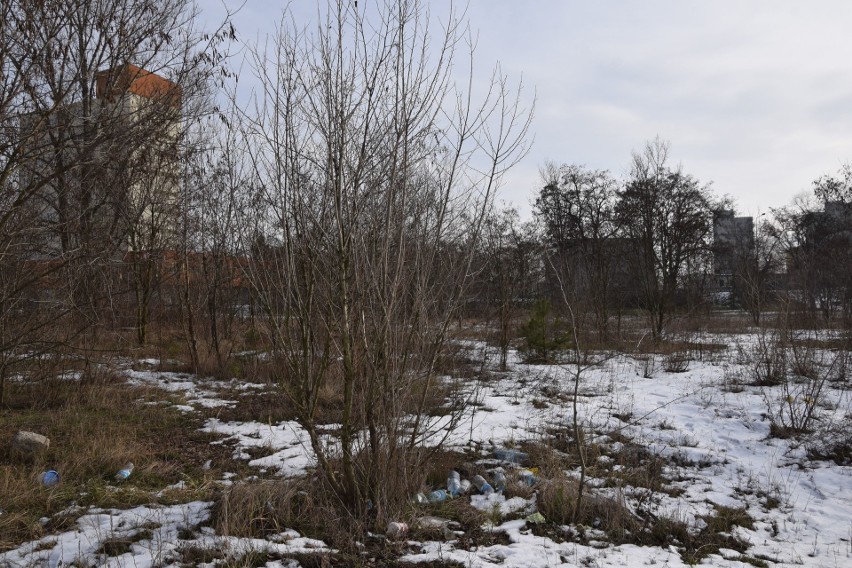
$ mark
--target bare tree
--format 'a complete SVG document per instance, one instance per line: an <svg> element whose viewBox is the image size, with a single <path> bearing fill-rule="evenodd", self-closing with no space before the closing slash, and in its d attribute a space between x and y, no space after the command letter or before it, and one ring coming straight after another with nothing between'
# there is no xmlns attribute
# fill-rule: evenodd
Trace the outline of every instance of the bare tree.
<svg viewBox="0 0 852 568"><path fill-rule="evenodd" d="M13 340L3 344L4 373L6 363L19 360L23 345L31 355L73 337L91 320L73 321L68 316L79 312L80 296L66 293L84 283L92 290L95 279L79 277L80 270L69 270L72 262L89 269L91 262L76 263L81 256L80 248L70 245L68 229L73 222L67 216L71 190L66 190L72 170L81 183L77 189L93 187L95 178L106 184L112 179L93 165L96 157L111 153L118 163L121 159L104 137L92 135L93 121L76 120L83 112L81 88L95 87L96 68L87 76L77 63L98 48L70 31L84 25L87 9L83 7L69 20L69 13L79 4L68 1L28 2L3 2L0 29L0 63L3 73L0 115L2 127L0 188L3 196L1 230L3 287L0 316L4 336ZM73 225L93 228L96 219L108 227L115 219L114 215L96 216L99 204L93 203L90 193L82 189L72 195L81 199ZM86 20L91 29L100 29L101 43L119 44L118 38L104 39L111 31L105 28L106 22Z"/></svg>
<svg viewBox="0 0 852 568"><path fill-rule="evenodd" d="M356 518L370 511L380 519L401 505L422 478L422 460L454 419L430 417L430 408L441 400L445 388L435 365L451 331L450 324L470 279L472 256L482 231L482 222L503 172L523 154L529 118L506 79L495 70L483 104L471 105L471 85L456 90L456 60L467 37L455 14L449 14L441 34L434 36L425 3L412 0L359 8L348 2L329 2L314 31L301 30L286 13L277 34L266 50L254 53L254 67L262 88L251 112L243 113L242 126L249 140L256 197L249 235L256 251L251 276L275 346L279 381L310 437L325 483ZM318 398L329 387L341 393L340 425L330 446L317 423Z"/></svg>
<svg viewBox="0 0 852 568"><path fill-rule="evenodd" d="M750 314L755 325L760 325L762 315L770 301L774 292L774 288L778 285L777 278L783 267L782 256L782 244L772 223L768 219L758 223L750 246L736 247L734 274L734 292L742 307Z"/></svg>
<svg viewBox="0 0 852 568"><path fill-rule="evenodd" d="M163 247L167 216L174 214L173 195L179 185L181 145L180 122L189 118L187 108L198 95L218 60L214 44L226 29L206 35L195 28L196 5L190 0L47 0L43 2L10 1L0 7L0 62L4 78L0 86L0 187L3 199L0 221L0 271L3 275L0 321L3 336L11 339L1 347L4 361L16 361L25 348L30 355L69 341L94 324L118 320L125 292L140 292L136 317L142 342L152 278L150 257ZM123 275L127 259L135 269L134 285L126 286ZM124 255L129 248L136 254L132 259Z"/></svg>
<svg viewBox="0 0 852 568"><path fill-rule="evenodd" d="M605 340L609 332L610 306L613 302L613 286L620 266L623 262L623 242L618 238L620 232L615 213L618 185L609 172L589 170L576 165L557 167L549 166L542 173L544 186L535 202L536 215L544 227L545 237L555 253L554 269L562 272L559 280L569 282L574 297L588 299L595 317L595 326L600 338ZM560 290L559 296L566 291Z"/></svg>
<svg viewBox="0 0 852 568"><path fill-rule="evenodd" d="M839 311L848 323L852 322L852 287L849 282L852 278L852 206L852 164L843 164L837 177L825 175L813 182L814 192L822 205L822 214L809 216L809 239L810 251L818 253L820 264L819 268L823 273L824 287L832 289L830 304Z"/></svg>
<svg viewBox="0 0 852 568"><path fill-rule="evenodd" d="M538 245L530 227L521 225L517 211L512 207L489 213L484 225L482 254L480 256L483 263L480 274L480 286L472 289L472 293L492 307L498 327L498 345L500 349L500 370L507 371L508 353L512 337L513 323L524 300L533 297L531 289L538 272L535 266Z"/></svg>
<svg viewBox="0 0 852 568"><path fill-rule="evenodd" d="M618 203L619 223L623 226L632 250L631 259L645 307L648 312L653 336L659 338L672 314L676 296L690 267L700 272L704 263L701 259L710 249L709 238L712 226L709 189L679 169L673 170L667 166L669 144L658 138L646 144L642 152L634 152L632 172Z"/></svg>
<svg viewBox="0 0 852 568"><path fill-rule="evenodd" d="M815 196L823 203L838 202L847 204L852 203L852 164L847 163L841 166L837 176L827 175L820 176L813 184Z"/></svg>
<svg viewBox="0 0 852 568"><path fill-rule="evenodd" d="M235 130L214 120L204 122L191 136L206 141L187 157L187 174L182 198L181 239L178 247L180 272L175 279L181 294L182 318L193 364L198 370L202 354L212 358L219 372L225 369L233 349L234 321L243 310L246 299L242 276L247 259L241 243L238 210L246 207L244 200L247 194L246 157L248 149L239 145L244 141Z"/></svg>
<svg viewBox="0 0 852 568"><path fill-rule="evenodd" d="M827 182L825 178L820 178L815 184L824 188L818 195L832 200L820 202L812 196L799 196L791 205L773 211L776 222L773 226L776 238L781 242L788 261L791 288L797 292L794 299L803 306L812 319L821 318L827 323L839 312L848 319L852 313L852 299L849 285L850 273L850 244L852 240L852 205L842 200L835 201L829 196L842 197L842 192L835 186L841 182Z"/></svg>

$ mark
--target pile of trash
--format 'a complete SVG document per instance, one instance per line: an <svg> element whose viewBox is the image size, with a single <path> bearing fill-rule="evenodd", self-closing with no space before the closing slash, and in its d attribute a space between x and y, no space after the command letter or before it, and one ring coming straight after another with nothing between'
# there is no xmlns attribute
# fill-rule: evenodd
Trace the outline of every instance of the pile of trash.
<svg viewBox="0 0 852 568"><path fill-rule="evenodd" d="M462 472L456 469L449 470L445 488L440 488L427 492L417 493L412 499L413 504L422 505L438 503L467 495L482 495L503 494L507 487L509 480L506 469L501 465L485 472L489 479L479 474L468 475L469 479L462 477ZM522 466L530 460L526 453L512 449L499 449L494 451L494 456L497 460L511 465L511 476L524 485L531 487L538 483L537 468L526 468ZM448 538L452 536L454 526L459 524L437 517L419 517L415 523L417 528L440 529ZM401 538L408 533L409 525L403 522L390 522L385 535L390 538ZM459 469L472 473L476 468L470 464Z"/></svg>
<svg viewBox="0 0 852 568"><path fill-rule="evenodd" d="M495 493L501 494L505 491L508 481L505 469L501 466L488 471L491 482L481 475L477 474L468 479L462 479L460 472L454 469L449 472L447 480L447 487L434 490L428 493L419 493L414 496L413 503L420 504L437 503L469 493L474 489L478 494L487 495ZM516 471L517 479L528 486L532 486L538 482L535 469L521 469Z"/></svg>

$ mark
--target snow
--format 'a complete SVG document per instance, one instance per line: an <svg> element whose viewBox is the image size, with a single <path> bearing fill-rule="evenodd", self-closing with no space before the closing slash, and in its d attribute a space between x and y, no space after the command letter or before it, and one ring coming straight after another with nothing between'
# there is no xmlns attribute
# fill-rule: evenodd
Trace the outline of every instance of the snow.
<svg viewBox="0 0 852 568"><path fill-rule="evenodd" d="M67 566L77 563L85 566L151 568L155 566L180 566L180 549L194 547L220 550L237 559L250 552L264 551L281 554L332 552L322 541L301 537L294 531L285 531L266 540L213 535L209 528L202 528L193 539L179 539L179 532L191 530L208 519L212 503L197 501L168 507L142 506L127 510L94 510L78 519L75 529L27 543L10 552L0 555L0 566ZM114 539L132 540L141 533L145 536L130 544L128 552L114 556L107 556L99 551L103 544ZM299 566L289 562L268 565ZM150 531L150 535L144 535L144 531Z"/></svg>
<svg viewBox="0 0 852 568"><path fill-rule="evenodd" d="M493 493L488 495L471 495L470 498L472 506L477 509L488 512L493 511L495 507L499 509L501 515L506 516L516 512L530 508L531 502L520 497L515 497L507 500L502 494L497 493Z"/></svg>
<svg viewBox="0 0 852 568"><path fill-rule="evenodd" d="M231 387L233 383L222 381L218 381L196 377L191 374L160 371L140 371L132 369L123 371L130 384L156 387L167 392L181 394L185 399L187 404L177 405L180 410L184 411L198 407L213 408L236 405L238 401L228 400L223 400L218 397L217 390L222 390Z"/></svg>
<svg viewBox="0 0 852 568"><path fill-rule="evenodd" d="M705 361L692 361L685 373L665 373L661 359L650 364L626 355L606 356L600 365L583 371L579 386L579 420L596 441L615 455L626 446L608 436L615 431L667 461L664 470L676 492L656 494L643 505L648 512L684 521L696 533L707 525L703 518L720 506L742 508L755 520L752 528L735 527L734 534L748 543L747 556L761 558L773 566L852 567L852 467L808 459L804 440L770 438L769 405L785 396L780 387L739 386L734 393L728 387L748 370L741 356L756 347L755 335L705 337L706 341L731 345L727 352ZM236 554L246 550L267 550L280 553L328 551L324 543L300 537L295 531L285 531L268 540L222 537L205 528L190 541L178 539L178 531L207 522L211 503L195 502L165 507L152 506L123 510L88 510L78 520L74 529L29 543L0 555L0 566L56 566L79 562L107 566L171 566L181 546L193 545L226 549ZM477 448L489 468L497 464L492 450L544 439L549 431L569 429L572 420L573 368L569 365L525 365L512 352L509 372L463 385L472 404L447 444L460 449ZM607 566L687 566L675 548L608 544L601 538L584 545L535 535L524 517L536 511L536 500L495 494L464 496L477 508L504 518L490 529L505 534L510 542L464 550L457 540L412 542L403 562L456 561L471 567ZM226 422L209 417L202 430L224 436L213 443L234 445L234 456L263 471L287 478L307 474L316 460L306 433L297 423ZM129 380L183 396L186 403L177 407L187 413L239 402L220 399L218 392L256 389L257 384L207 380L180 373L128 370ZM849 392L844 385L828 384L817 425L847 424L852 412ZM109 558L96 553L107 537L129 538L147 528L152 535L133 543L127 553ZM723 549L701 561L708 566L745 567L741 552ZM596 489L604 480L588 478L590 491L619 491L629 508L648 490L627 485L614 489ZM467 341L459 346L474 351L471 357L494 356L481 342ZM613 468L613 458L601 455L596 464ZM292 561L271 561L268 566L298 566ZM439 428L448 418L435 417L431 428ZM267 449L268 455L252 459L258 449ZM651 378L642 377L652 368Z"/></svg>
<svg viewBox="0 0 852 568"><path fill-rule="evenodd" d="M529 568L564 566L575 567L579 566L614 567L658 565L674 568L687 566L676 551L629 545L615 547L599 548L572 543L557 543L547 538L535 536L528 530L524 520L513 520L500 525L494 530L506 533L511 541L509 545L496 545L480 547L476 551L456 550L451 542L423 542L422 552L403 556L400 561L416 563L439 560L459 562L470 568L510 567ZM724 564L729 567L748 566L737 562Z"/></svg>
<svg viewBox="0 0 852 568"><path fill-rule="evenodd" d="M0 564L12 566L66 566L78 561L84 565L152 567L165 561L179 546L178 531L182 528L192 527L206 520L209 516L210 503L192 502L168 507L154 507L142 506L127 510L93 510L77 520L75 529L56 535L51 535L25 544L0 556ZM151 537L132 543L129 552L113 557L107 557L97 553L105 540L117 538L129 538L146 529L151 531Z"/></svg>
<svg viewBox="0 0 852 568"><path fill-rule="evenodd" d="M770 438L766 399L779 396L779 387L745 387L737 394L723 390L731 364L692 362L687 373L665 373L659 363L651 379L642 378L644 363L621 355L583 373L580 386L580 423L603 433L617 429L658 456L678 458L670 475L685 480L672 483L685 491L677 498L661 495L653 513L685 521L698 530L703 522L698 516L713 513L713 505L744 508L755 521L753 529L736 528L736 535L750 543L749 555L775 559L782 565L823 566L852 566L852 467L808 460L802 443ZM472 440L493 446L541 438L549 427L568 427L571 415L569 403L537 408L533 403L545 386L549 392L572 393L572 367L523 365L516 358L512 361L515 371L496 384L477 385L482 406L470 413L451 441L460 448ZM542 566L575 565L578 559L596 566L684 565L677 554L649 547L621 546L599 550L575 544L559 544L522 533L523 521L512 521L497 528L512 537L513 545L486 547L473 552L456 550L451 543L431 543L434 550L404 557L408 561L455 560L471 566ZM845 391L833 390L826 395L830 401L823 420L828 423L842 422L851 410ZM474 506L488 511L501 496L474 496ZM740 561L711 555L710 565L749 566ZM769 496L779 500L778 508L766 508L760 499ZM612 414L635 417L627 427ZM739 337L739 343L748 347L755 338ZM741 554L732 550L730 558L739 558Z"/></svg>
<svg viewBox="0 0 852 568"><path fill-rule="evenodd" d="M289 477L304 475L315 462L314 454L310 447L308 435L298 423L291 421L285 421L274 425L257 422L222 422L216 418L208 419L202 431L225 435L226 437L213 443L220 444L230 440L235 443L234 459L250 460L249 465L266 469L277 469L280 476ZM274 453L267 456L254 459L246 452L246 448L267 448Z"/></svg>

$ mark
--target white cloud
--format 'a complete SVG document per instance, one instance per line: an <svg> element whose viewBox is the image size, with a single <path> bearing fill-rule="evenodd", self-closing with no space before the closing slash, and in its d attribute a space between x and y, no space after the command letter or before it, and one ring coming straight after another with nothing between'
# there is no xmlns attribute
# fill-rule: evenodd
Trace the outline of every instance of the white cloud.
<svg viewBox="0 0 852 568"><path fill-rule="evenodd" d="M499 59L504 71L516 77L523 74L525 84L537 93L537 112L532 128L537 143L527 157L506 179L504 194L524 211L538 183L538 168L546 159L579 163L623 173L632 149L658 134L671 141L673 158L704 182L714 181L716 191L734 196L744 212L784 205L822 173L834 172L842 162L852 158L852 74L850 70L852 4L843 0L802 3L792 0L737 1L625 0L598 2L546 0L524 3L507 0L470 0L468 15L479 37L477 59L485 69ZM245 39L274 30L279 3L251 1L237 18L237 29ZM316 13L313 2L296 2L300 19ZM434 15L450 6L449 0L431 0L428 4Z"/></svg>

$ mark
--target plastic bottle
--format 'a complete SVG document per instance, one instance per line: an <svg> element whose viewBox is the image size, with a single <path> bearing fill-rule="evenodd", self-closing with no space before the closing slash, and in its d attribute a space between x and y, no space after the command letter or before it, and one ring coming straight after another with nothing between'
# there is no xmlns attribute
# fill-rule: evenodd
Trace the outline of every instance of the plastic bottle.
<svg viewBox="0 0 852 568"><path fill-rule="evenodd" d="M126 480L130 476L134 469L134 465L132 462L128 462L125 466L116 473L115 478L118 481L122 481Z"/></svg>
<svg viewBox="0 0 852 568"><path fill-rule="evenodd" d="M60 477L58 473L54 470L49 470L44 472L39 475L39 482L43 485L47 487L55 486L59 483Z"/></svg>
<svg viewBox="0 0 852 568"><path fill-rule="evenodd" d="M485 495L489 495L494 493L494 489L483 477L479 475L475 475L472 479L473 486L476 486L480 493Z"/></svg>
<svg viewBox="0 0 852 568"><path fill-rule="evenodd" d="M450 495L454 497L458 496L461 492L461 484L460 475L456 470L451 470L448 475L447 482L447 490Z"/></svg>
<svg viewBox="0 0 852 568"><path fill-rule="evenodd" d="M519 473L519 477L522 482L529 486L533 486L537 481L537 480L533 472L529 470L521 470Z"/></svg>
<svg viewBox="0 0 852 568"><path fill-rule="evenodd" d="M450 496L446 490L442 489L438 489L429 493L427 496L428 502L431 503L441 502L447 500Z"/></svg>
<svg viewBox="0 0 852 568"><path fill-rule="evenodd" d="M505 490L507 481L503 468L497 468L493 475L494 487L498 493L502 493Z"/></svg>
<svg viewBox="0 0 852 568"><path fill-rule="evenodd" d="M494 454L497 459L508 462L520 464L528 460L528 455L527 453L512 449L499 449L494 451Z"/></svg>
<svg viewBox="0 0 852 568"><path fill-rule="evenodd" d="M420 505L428 503L428 498L424 493L420 492L419 491L412 499L412 501L416 504Z"/></svg>

